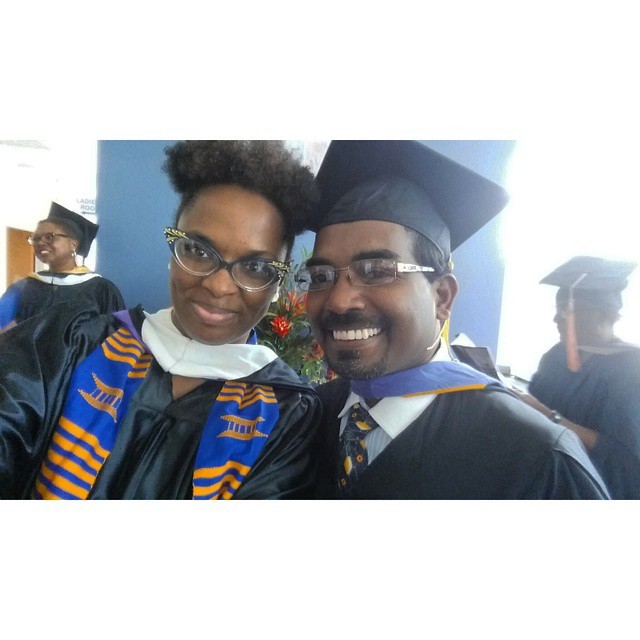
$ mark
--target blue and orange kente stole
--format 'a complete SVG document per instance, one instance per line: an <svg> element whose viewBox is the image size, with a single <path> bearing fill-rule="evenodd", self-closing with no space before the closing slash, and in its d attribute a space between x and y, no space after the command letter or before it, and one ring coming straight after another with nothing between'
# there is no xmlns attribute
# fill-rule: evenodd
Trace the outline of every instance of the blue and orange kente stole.
<svg viewBox="0 0 640 640"><path fill-rule="evenodd" d="M247 475L258 456L279 417L279 411L276 397L271 386L255 385L234 381L227 381L221 390L206 422L196 459L193 481L193 499L205 500L221 498L226 499L231 498Z"/></svg>
<svg viewBox="0 0 640 640"><path fill-rule="evenodd" d="M72 376L66 401L34 488L33 497L37 499L86 499L92 488L115 443L120 425L127 412L129 401L146 376L153 357L127 327L123 327L110 336L77 367ZM207 418L197 454L193 476L193 499L230 499L251 469L279 417L277 400L271 387L234 381L226 381Z"/></svg>
<svg viewBox="0 0 640 640"><path fill-rule="evenodd" d="M72 376L66 401L35 485L33 497L43 499L86 499L115 442L120 423L126 414L129 401L146 375L152 359L142 343L134 337L128 329L122 328L111 335L76 368Z"/></svg>

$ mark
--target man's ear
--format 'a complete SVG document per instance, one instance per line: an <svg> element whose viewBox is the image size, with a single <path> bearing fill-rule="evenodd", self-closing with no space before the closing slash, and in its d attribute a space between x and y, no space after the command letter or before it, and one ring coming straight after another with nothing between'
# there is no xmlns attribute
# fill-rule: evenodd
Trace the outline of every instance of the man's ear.
<svg viewBox="0 0 640 640"><path fill-rule="evenodd" d="M443 276L433 284L434 290L436 297L436 317L440 320L443 325L448 320L450 316L453 303L458 292L458 284L456 278L451 273Z"/></svg>

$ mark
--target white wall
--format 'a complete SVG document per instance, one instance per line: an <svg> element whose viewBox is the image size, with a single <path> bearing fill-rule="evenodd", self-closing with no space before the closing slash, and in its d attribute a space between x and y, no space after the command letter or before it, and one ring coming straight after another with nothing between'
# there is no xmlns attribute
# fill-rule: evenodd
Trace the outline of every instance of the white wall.
<svg viewBox="0 0 640 640"><path fill-rule="evenodd" d="M12 227L30 231L34 229L38 221L46 217L52 200L95 221L97 140L59 140L19 141L0 141L0 181L3 186L0 196L0 281L0 293L4 292L6 280L6 227ZM85 263L90 268L95 268L97 253L96 241Z"/></svg>
<svg viewBox="0 0 640 640"><path fill-rule="evenodd" d="M635 222L640 205L635 168L635 151L621 138L595 139L586 137L578 140L544 139L519 141L512 158L506 187L510 194L510 204L504 216L501 244L505 262L505 276L498 356L499 364L509 365L516 374L528 379L536 369L540 356L559 340L554 322L556 288L538 284L541 278L574 255L590 255L613 259L640 261L640 245ZM640 344L640 276L636 269L623 296L623 318L616 326L617 336Z"/></svg>

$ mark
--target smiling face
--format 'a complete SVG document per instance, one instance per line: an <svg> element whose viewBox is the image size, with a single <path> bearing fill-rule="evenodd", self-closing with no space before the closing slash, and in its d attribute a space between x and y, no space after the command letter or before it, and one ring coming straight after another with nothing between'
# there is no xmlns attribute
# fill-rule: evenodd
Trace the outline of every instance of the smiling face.
<svg viewBox="0 0 640 640"><path fill-rule="evenodd" d="M316 338L324 350L329 365L339 374L351 379L366 379L424 364L430 360L436 348L432 346L436 340L444 322L448 318L457 290L457 283L453 276L445 276L431 284L421 273L401 273L395 281L381 286L357 287L350 284L345 271L341 271L332 287L318 291L310 291L307 297L307 309ZM311 264L330 265L336 269L344 268L356 260L378 257L388 258L407 263L415 263L412 237L405 227L398 224L382 221L359 221L332 225L322 228L317 235Z"/></svg>
<svg viewBox="0 0 640 640"><path fill-rule="evenodd" d="M287 250L284 239L284 224L276 208L262 196L237 186L220 186L202 189L178 219L178 228L193 236L199 236L214 247L223 259L230 262L240 258L255 257L284 261ZM173 307L172 319L177 328L189 338L208 344L245 343L251 330L265 314L276 290L277 284L259 292L247 292L238 287L224 268L206 277L192 275L184 270L172 259L170 265L170 290Z"/></svg>
<svg viewBox="0 0 640 640"><path fill-rule="evenodd" d="M72 254L77 248L78 242L75 238L69 237L69 231L64 226L46 220L39 223L32 235L32 237L41 239L33 246L34 253L39 260L48 265L51 271L69 270L76 266L75 260ZM50 233L57 234L50 242L45 242L43 236Z"/></svg>

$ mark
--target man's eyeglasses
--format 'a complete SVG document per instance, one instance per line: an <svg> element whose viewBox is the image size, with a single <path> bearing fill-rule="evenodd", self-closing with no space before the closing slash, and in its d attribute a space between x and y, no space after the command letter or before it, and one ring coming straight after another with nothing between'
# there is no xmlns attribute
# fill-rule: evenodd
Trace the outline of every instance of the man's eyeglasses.
<svg viewBox="0 0 640 640"><path fill-rule="evenodd" d="M422 266L398 262L392 259L382 258L375 258L353 261L348 267L336 269L329 265L323 265L303 266L298 272L295 279L302 290L311 292L324 290L334 285L337 279L337 272L346 271L350 282L353 286L375 286L389 284L395 280L399 273L436 272L433 267Z"/></svg>
<svg viewBox="0 0 640 640"><path fill-rule="evenodd" d="M167 242L178 265L190 274L204 277L212 274L222 268L227 270L238 287L246 291L261 291L282 280L289 270L289 265L282 262L260 258L243 258L230 262L226 262L211 245L199 239L191 237L181 230L167 227L164 231Z"/></svg>
<svg viewBox="0 0 640 640"><path fill-rule="evenodd" d="M41 242L49 244L54 241L58 237L72 237L68 235L61 233L45 233L38 235L32 235L27 238L28 243L33 246Z"/></svg>

